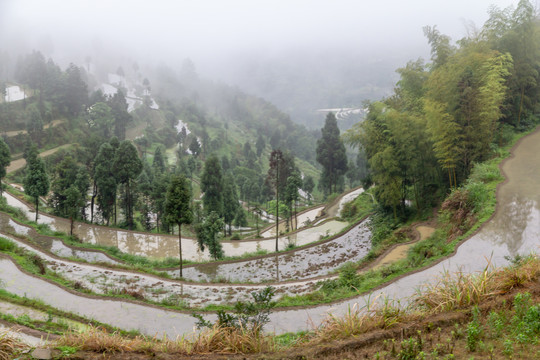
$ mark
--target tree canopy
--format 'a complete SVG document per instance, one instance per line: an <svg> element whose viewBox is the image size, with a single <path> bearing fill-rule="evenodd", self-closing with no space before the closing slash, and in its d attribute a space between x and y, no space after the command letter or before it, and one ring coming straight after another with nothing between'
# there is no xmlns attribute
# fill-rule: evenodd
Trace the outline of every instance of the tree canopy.
<svg viewBox="0 0 540 360"><path fill-rule="evenodd" d="M179 228L179 247L180 269L180 277L183 277L182 253L181 230L183 224L190 224L193 220L193 214L190 205L191 205L192 193L188 182L185 177L180 175L173 177L168 188L164 207L164 211L167 221L173 224L177 224Z"/></svg>
<svg viewBox="0 0 540 360"><path fill-rule="evenodd" d="M326 118L324 127L322 129L322 137L317 141L316 160L322 165L323 170L319 184L326 194L338 191L338 185L341 179L348 169L348 165L345 147L340 137L340 133L335 115L330 111Z"/></svg>

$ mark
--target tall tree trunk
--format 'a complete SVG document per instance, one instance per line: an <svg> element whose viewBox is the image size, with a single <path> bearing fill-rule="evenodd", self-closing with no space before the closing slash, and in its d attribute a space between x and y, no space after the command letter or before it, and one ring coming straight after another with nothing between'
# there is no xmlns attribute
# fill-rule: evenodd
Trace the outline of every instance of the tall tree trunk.
<svg viewBox="0 0 540 360"><path fill-rule="evenodd" d="M259 228L259 221L258 223L259 217L258 212L256 215L256 221L257 237L261 236L260 235Z"/></svg>
<svg viewBox="0 0 540 360"><path fill-rule="evenodd" d="M298 228L297 211L297 203L295 200L294 205L294 209L295 225L295 230L299 229Z"/></svg>
<svg viewBox="0 0 540 360"><path fill-rule="evenodd" d="M35 221L37 225L38 220L39 206L39 197L36 197L36 207L35 212L36 210L36 216Z"/></svg>
<svg viewBox="0 0 540 360"><path fill-rule="evenodd" d="M521 93L519 109L518 114L518 120L517 124L519 128L521 116L522 110L523 101L524 93L524 86L522 86L522 90Z"/></svg>
<svg viewBox="0 0 540 360"><path fill-rule="evenodd" d="M181 225L180 223L178 224L179 228L179 250L180 268L180 277L183 277L183 268L182 251L181 233Z"/></svg>
<svg viewBox="0 0 540 360"><path fill-rule="evenodd" d="M275 247L275 251L278 252L278 247L279 227L279 163L276 169L276 230Z"/></svg>
<svg viewBox="0 0 540 360"><path fill-rule="evenodd" d="M125 198L126 204L126 220L128 225L128 229L131 230L132 230L131 208L130 205L130 192L129 179L126 184L126 200Z"/></svg>
<svg viewBox="0 0 540 360"><path fill-rule="evenodd" d="M93 223L94 211L95 197L96 199L97 193L97 187L95 181L94 181L92 197L91 198L91 216L90 223Z"/></svg>

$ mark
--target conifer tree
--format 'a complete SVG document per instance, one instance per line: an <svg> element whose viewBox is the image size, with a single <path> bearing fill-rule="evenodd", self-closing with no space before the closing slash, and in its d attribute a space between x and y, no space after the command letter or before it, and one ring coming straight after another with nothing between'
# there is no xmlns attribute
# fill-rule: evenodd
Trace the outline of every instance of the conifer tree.
<svg viewBox="0 0 540 360"><path fill-rule="evenodd" d="M113 168L118 183L125 185L125 213L127 224L130 230L133 228L133 218L134 196L133 192L134 188L133 184L135 180L141 172L143 167L142 162L139 157L136 148L130 141L126 140L121 142L114 159Z"/></svg>
<svg viewBox="0 0 540 360"><path fill-rule="evenodd" d="M102 215L102 217L108 225L113 214L116 201L117 186L117 182L114 175L113 162L110 160L115 158L115 148L109 143L105 143L100 146L100 148L95 160L94 175L94 180L96 184L98 196L97 199L97 205Z"/></svg>
<svg viewBox="0 0 540 360"><path fill-rule="evenodd" d="M279 150L273 150L270 156L270 167L268 171L268 175L267 179L269 183L273 185L275 191L276 197L276 232L275 246L276 252L278 251L279 223L279 206L280 184L280 180L281 176L284 171L284 160L283 153Z"/></svg>
<svg viewBox="0 0 540 360"><path fill-rule="evenodd" d="M167 192L164 208L165 215L167 222L178 225L179 229L179 247L180 269L180 277L183 276L182 251L182 246L181 237L183 224L190 224L193 220L193 214L190 207L192 195L190 187L188 182L183 175L173 177L169 186Z"/></svg>
<svg viewBox="0 0 540 360"><path fill-rule="evenodd" d="M45 169L45 165L42 159L37 154L37 152L31 151L27 160L26 171L26 175L23 182L26 194L34 198L36 215L35 221L38 222L39 204L39 197L48 195L50 184L48 176Z"/></svg>
<svg viewBox="0 0 540 360"><path fill-rule="evenodd" d="M0 196L2 196L3 189L2 180L6 175L8 165L9 166L10 165L11 157L10 151L8 145L7 145L2 137L0 137Z"/></svg>
<svg viewBox="0 0 540 360"><path fill-rule="evenodd" d="M348 168L346 152L344 144L340 137L340 133L335 115L330 112L326 118L324 127L321 129L322 133L322 137L317 142L316 159L323 167L320 184L327 194L337 191L337 186L341 178L346 172Z"/></svg>
<svg viewBox="0 0 540 360"><path fill-rule="evenodd" d="M201 189L204 193L203 198L202 197L205 214L210 214L212 211L217 213L221 217L223 214L223 181L221 163L216 155L211 155L204 164L203 174L201 176Z"/></svg>
<svg viewBox="0 0 540 360"><path fill-rule="evenodd" d="M228 228L229 235L231 235L231 231L232 223L240 207L239 203L238 198L237 188L232 174L228 173L225 177L223 185L223 210L224 220Z"/></svg>

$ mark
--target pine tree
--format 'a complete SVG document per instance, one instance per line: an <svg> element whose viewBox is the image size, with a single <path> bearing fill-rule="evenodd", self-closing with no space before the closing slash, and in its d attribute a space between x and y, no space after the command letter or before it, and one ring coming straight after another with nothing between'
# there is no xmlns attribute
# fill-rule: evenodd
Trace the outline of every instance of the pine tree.
<svg viewBox="0 0 540 360"><path fill-rule="evenodd" d="M27 160L26 173L23 183L26 194L34 198L36 207L36 216L35 221L38 222L39 204L39 197L48 195L50 184L48 176L45 169L45 165L42 159L37 156L37 152L31 151Z"/></svg>
<svg viewBox="0 0 540 360"><path fill-rule="evenodd" d="M283 153L279 150L273 150L271 154L269 159L270 165L268 172L267 180L273 187L275 191L276 197L276 234L275 245L276 253L278 250L278 243L279 231L278 227L279 221L279 207L280 183L280 179L284 170L284 160Z"/></svg>
<svg viewBox="0 0 540 360"><path fill-rule="evenodd" d="M159 173L163 173L165 171L166 167L166 161L164 158L162 151L162 147L158 146L155 151L152 166L155 170L155 171Z"/></svg>
<svg viewBox="0 0 540 360"><path fill-rule="evenodd" d="M2 137L0 137L0 196L2 196L3 190L2 179L6 176L7 168L10 165L11 157L10 151L8 145L7 145Z"/></svg>
<svg viewBox="0 0 540 360"><path fill-rule="evenodd" d="M125 185L125 213L127 224L130 230L133 228L133 218L134 196L133 191L134 189L133 184L135 180L141 172L143 167L142 162L139 157L136 149L130 141L126 140L121 142L114 159L113 168L118 183Z"/></svg>
<svg viewBox="0 0 540 360"><path fill-rule="evenodd" d="M116 202L117 184L114 174L113 163L111 160L115 158L115 148L108 143L103 143L100 148L95 160L94 175L94 180L96 184L98 197L97 198L97 205L104 219L108 225L111 217L114 211L114 206Z"/></svg>
<svg viewBox="0 0 540 360"><path fill-rule="evenodd" d="M237 188L232 174L228 173L225 177L223 185L223 208L224 222L228 225L229 231L228 231L231 236L231 231L232 223L240 207L239 203L238 198Z"/></svg>
<svg viewBox="0 0 540 360"><path fill-rule="evenodd" d="M347 163L347 159L345 147L340 137L340 133L335 115L330 112L326 118L324 127L322 129L322 137L317 142L316 159L323 167L320 184L327 194L337 191L337 186L341 178L346 172L348 168Z"/></svg>
<svg viewBox="0 0 540 360"><path fill-rule="evenodd" d="M179 247L180 269L180 277L183 276L182 251L182 246L181 237L183 224L190 224L193 220L193 214L190 206L192 195L189 184L185 177L180 175L173 178L168 188L165 203L164 209L166 221L173 224L177 224L179 228Z"/></svg>
<svg viewBox="0 0 540 360"><path fill-rule="evenodd" d="M217 156L211 155L204 164L203 174L201 176L201 189L204 193L202 200L205 213L209 215L212 211L217 213L221 217L223 214L223 181L221 163Z"/></svg>

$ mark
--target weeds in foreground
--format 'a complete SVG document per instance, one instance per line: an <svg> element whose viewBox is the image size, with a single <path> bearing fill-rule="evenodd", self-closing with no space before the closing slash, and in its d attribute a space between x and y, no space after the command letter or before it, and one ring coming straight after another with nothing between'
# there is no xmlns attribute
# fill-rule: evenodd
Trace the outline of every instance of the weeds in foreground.
<svg viewBox="0 0 540 360"><path fill-rule="evenodd" d="M437 283L427 285L422 289L417 291L417 296L416 301L419 306L431 312L439 312L462 308L477 304L483 299L489 296L497 294L501 292L501 286L494 281L495 276L495 272L486 267L480 274L467 274L460 271L453 276L447 271L443 272Z"/></svg>
<svg viewBox="0 0 540 360"><path fill-rule="evenodd" d="M445 271L439 278L438 282L418 290L416 298L417 305L421 308L431 312L436 312L452 310L472 306L478 304L483 300L492 296L505 293L530 281L540 276L540 259L532 255L521 258L514 263L507 267L494 269L489 262L482 272L475 274L467 274L460 272L452 275Z"/></svg>
<svg viewBox="0 0 540 360"><path fill-rule="evenodd" d="M6 331L0 331L0 360L9 360L14 358L17 353L21 350L27 347L27 346L15 338Z"/></svg>
<svg viewBox="0 0 540 360"><path fill-rule="evenodd" d="M134 352L139 353L153 353L162 352L186 355L210 353L214 352L227 353L254 353L270 351L275 347L273 338L260 332L256 333L248 329L238 328L227 328L216 325L188 337L180 337L175 340L165 339L161 340L139 336L132 338L127 338L117 333L108 333L96 328L92 328L88 331L83 333L70 332L61 337L53 346L57 348L75 348L80 351L87 351L101 353Z"/></svg>
<svg viewBox="0 0 540 360"><path fill-rule="evenodd" d="M76 348L80 350L104 353L120 352L137 351L142 348L147 341L145 337L139 337L131 338L125 337L116 332L110 333L95 327L91 327L89 330L83 333L73 332L68 332L56 341L55 347L67 347Z"/></svg>
<svg viewBox="0 0 540 360"><path fill-rule="evenodd" d="M320 326L315 329L314 334L310 343L319 343L346 338L368 332L375 329L385 329L402 322L408 321L416 317L415 312L403 310L399 304L386 298L377 297L373 301L369 301L365 306L361 307L357 304L350 307L344 315L340 316L329 314Z"/></svg>
<svg viewBox="0 0 540 360"><path fill-rule="evenodd" d="M492 310L487 317L476 306L471 309L471 320L467 323L455 323L452 331L446 331L447 336L441 337L441 333L428 329L424 331L417 331L416 334L405 339L398 345L394 339L387 340L383 342L382 350L377 352L374 358L395 359L436 359L473 358L472 356L484 359L502 358L538 358L538 353L534 353L538 348L538 340L540 333L540 306L532 301L531 293L519 293L514 297L512 307L508 309L505 305L500 311Z"/></svg>

